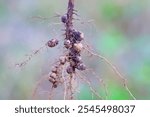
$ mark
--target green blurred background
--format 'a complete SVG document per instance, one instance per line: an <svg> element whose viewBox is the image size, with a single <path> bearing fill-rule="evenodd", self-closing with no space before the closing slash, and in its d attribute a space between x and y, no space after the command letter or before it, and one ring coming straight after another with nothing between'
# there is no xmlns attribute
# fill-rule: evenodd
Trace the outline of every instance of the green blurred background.
<svg viewBox="0 0 150 117"><path fill-rule="evenodd" d="M60 23L59 18L52 17L56 14L54 13L63 14L66 12L67 4L67 0L1 0L0 3L0 99L31 99L32 91L34 88L38 79L42 77L49 72L52 63L61 53L61 49L59 48L43 51L35 57L22 69L18 69L13 65L17 62L22 61L25 57L25 55L40 47L51 38L56 38L63 39L62 33L63 26L56 23ZM137 99L150 99L150 50L150 0L76 0L75 6L80 16L81 20L75 24L76 28L84 32L87 42L112 62L127 79L128 81L128 86ZM109 67L104 63L96 59L95 60L84 58L87 64L95 69L95 71L101 75L107 86L109 95L107 99L132 99L125 89L116 79L116 77ZM80 86L80 92L77 96L77 99L97 99L92 97L88 86L81 83ZM45 83L40 90L46 92L48 83ZM97 90L103 95L105 89L97 87ZM40 99L46 99L44 93L42 93ZM34 16L40 16L44 18L34 18ZM91 80L95 78L91 76Z"/></svg>

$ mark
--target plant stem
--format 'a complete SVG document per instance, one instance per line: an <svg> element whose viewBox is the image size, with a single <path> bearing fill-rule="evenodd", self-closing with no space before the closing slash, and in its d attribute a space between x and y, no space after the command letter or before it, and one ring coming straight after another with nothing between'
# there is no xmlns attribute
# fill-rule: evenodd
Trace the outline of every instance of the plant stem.
<svg viewBox="0 0 150 117"><path fill-rule="evenodd" d="M70 35L70 31L73 27L73 20L72 22L73 18L73 16L74 12L73 14L74 8L74 0L69 0L68 3L67 17L68 20L66 24L66 39L69 39L70 41L71 36Z"/></svg>

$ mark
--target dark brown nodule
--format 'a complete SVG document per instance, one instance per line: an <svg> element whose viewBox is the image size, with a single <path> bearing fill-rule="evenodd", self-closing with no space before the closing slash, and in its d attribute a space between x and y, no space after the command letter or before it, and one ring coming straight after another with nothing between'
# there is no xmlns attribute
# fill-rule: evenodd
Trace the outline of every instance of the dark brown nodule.
<svg viewBox="0 0 150 117"><path fill-rule="evenodd" d="M63 15L62 17L61 15L61 22L66 23L67 23L67 15Z"/></svg>
<svg viewBox="0 0 150 117"><path fill-rule="evenodd" d="M78 55L72 58L72 59L77 62L79 63L79 61L80 63L82 59L80 55L79 57Z"/></svg>
<svg viewBox="0 0 150 117"><path fill-rule="evenodd" d="M73 67L72 66L68 66L66 70L66 71L68 74L72 74L74 71Z"/></svg>
<svg viewBox="0 0 150 117"><path fill-rule="evenodd" d="M49 40L47 43L48 47L56 47L54 46L58 45L59 41L56 39L51 39L53 40Z"/></svg>
<svg viewBox="0 0 150 117"><path fill-rule="evenodd" d="M56 81L54 84L53 82L53 88L57 88L58 84Z"/></svg>
<svg viewBox="0 0 150 117"><path fill-rule="evenodd" d="M81 32L76 30L73 30L73 33L72 31L74 39L77 41L82 41L84 38L84 33Z"/></svg>

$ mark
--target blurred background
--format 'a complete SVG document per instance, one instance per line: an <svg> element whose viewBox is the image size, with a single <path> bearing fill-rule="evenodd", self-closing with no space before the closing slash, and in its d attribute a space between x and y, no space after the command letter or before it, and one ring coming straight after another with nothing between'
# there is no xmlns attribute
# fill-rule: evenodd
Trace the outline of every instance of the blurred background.
<svg viewBox="0 0 150 117"><path fill-rule="evenodd" d="M63 38L62 33L63 26L60 22L58 17L53 17L57 14L65 14L67 7L67 0L1 0L0 3L0 99L31 99L32 92L38 80L49 72L52 64L62 52L61 45L58 48L42 50L42 52L34 57L32 59L24 68L16 68L14 64L22 61L26 58L27 54L31 54L34 50L39 48L52 38L57 38L61 41ZM75 6L78 11L80 21L76 21L75 27L85 33L85 40L102 55L109 59L119 70L124 75L128 82L128 85L131 91L137 99L144 99L142 100L150 99L150 23L150 0L75 0ZM94 58L89 58L85 56L84 59L88 66L92 67L103 79L108 89L108 99L112 100L127 99L132 99L129 94L116 78L117 77L107 65L101 60ZM79 90L80 88L80 93L76 95L78 99L94 99L87 85L80 83ZM48 90L47 86L49 83L45 83L40 89L39 99L46 99L44 92ZM97 86L97 90L104 95L104 88L100 88ZM94 76L86 76L90 78L94 80Z"/></svg>

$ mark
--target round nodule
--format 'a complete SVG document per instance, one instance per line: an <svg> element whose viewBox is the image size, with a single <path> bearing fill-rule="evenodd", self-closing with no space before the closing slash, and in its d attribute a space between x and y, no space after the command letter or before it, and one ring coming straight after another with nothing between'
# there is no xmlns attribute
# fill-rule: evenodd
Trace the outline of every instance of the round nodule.
<svg viewBox="0 0 150 117"><path fill-rule="evenodd" d="M73 33L73 37L74 37L76 41L82 41L84 38L84 33L80 32L80 31L75 30L71 33Z"/></svg>
<svg viewBox="0 0 150 117"><path fill-rule="evenodd" d="M74 49L78 52L80 52L81 51L83 47L82 43L75 43L74 45Z"/></svg>
<svg viewBox="0 0 150 117"><path fill-rule="evenodd" d="M68 49L69 48L71 48L71 44L70 40L65 40L64 42L64 46Z"/></svg>
<svg viewBox="0 0 150 117"><path fill-rule="evenodd" d="M61 20L63 23L67 23L67 15L63 15L62 17L61 15Z"/></svg>
<svg viewBox="0 0 150 117"><path fill-rule="evenodd" d="M81 56L77 56L73 57L73 60L79 63L79 61L80 63L82 59Z"/></svg>
<svg viewBox="0 0 150 117"><path fill-rule="evenodd" d="M66 71L68 74L72 74L74 72L73 68L74 67L68 66L66 70Z"/></svg>
<svg viewBox="0 0 150 117"><path fill-rule="evenodd" d="M56 47L54 46L58 45L59 41L56 39L51 39L53 40L49 40L47 43L48 47Z"/></svg>
<svg viewBox="0 0 150 117"><path fill-rule="evenodd" d="M58 85L56 81L54 84L53 82L53 88L57 88Z"/></svg>

